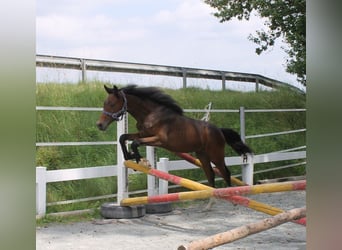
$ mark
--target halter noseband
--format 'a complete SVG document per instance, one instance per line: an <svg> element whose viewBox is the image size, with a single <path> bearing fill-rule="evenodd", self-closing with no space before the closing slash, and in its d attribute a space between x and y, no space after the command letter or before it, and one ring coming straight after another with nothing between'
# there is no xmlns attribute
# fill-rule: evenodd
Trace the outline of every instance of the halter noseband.
<svg viewBox="0 0 342 250"><path fill-rule="evenodd" d="M127 109L127 100L125 95L124 92L120 91L119 93L121 93L124 102L122 107L118 112L114 112L114 113L103 110L102 113L112 118L113 120L118 121L122 120L125 113L126 113Z"/></svg>

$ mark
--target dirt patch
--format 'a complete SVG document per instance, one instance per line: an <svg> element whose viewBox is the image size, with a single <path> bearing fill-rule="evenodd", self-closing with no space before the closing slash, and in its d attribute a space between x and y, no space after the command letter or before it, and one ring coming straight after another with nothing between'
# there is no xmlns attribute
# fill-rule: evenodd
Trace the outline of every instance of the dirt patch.
<svg viewBox="0 0 342 250"><path fill-rule="evenodd" d="M235 206L229 202L218 200L209 213L202 211L208 201L194 201L190 207L182 208L176 206L172 212L165 214L146 215L140 218L134 219L93 220L93 221L68 224L51 224L46 227L36 229L36 250L63 249L73 249L77 250L86 249L106 250L110 249L129 250L177 249L179 245L188 243L193 240L199 239L232 229L243 225L261 220L268 217L268 215L240 206ZM238 249L242 250L263 249L274 250L306 249L306 227L290 222L268 230L216 248L214 249ZM305 191L296 191L283 193L264 194L248 196L252 199L286 210L305 206Z"/></svg>

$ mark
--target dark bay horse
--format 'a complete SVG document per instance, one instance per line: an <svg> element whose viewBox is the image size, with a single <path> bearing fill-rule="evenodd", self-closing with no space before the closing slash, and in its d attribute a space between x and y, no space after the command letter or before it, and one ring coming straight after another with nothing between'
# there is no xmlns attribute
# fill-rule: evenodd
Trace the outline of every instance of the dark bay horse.
<svg viewBox="0 0 342 250"><path fill-rule="evenodd" d="M111 88L104 86L109 97L104 101L103 112L97 122L97 127L101 130L105 130L114 121L119 121L126 112L130 113L137 122L136 126L139 132L130 134L122 134L119 139L125 160L134 159L139 162L141 157L138 151L138 146L145 145L161 147L173 152L195 152L202 165L210 186L215 187L215 175L210 163L212 163L218 168L227 185L231 187L230 172L224 163L224 148L226 143L232 147L238 154L246 156L247 153L252 153L251 149L242 141L239 134L231 129L227 128L218 128L214 125L204 121L192 119L183 115L183 111L171 97L155 87L138 87L131 85L120 89L115 86ZM128 152L126 145L127 140L132 141L131 148L133 152Z"/></svg>

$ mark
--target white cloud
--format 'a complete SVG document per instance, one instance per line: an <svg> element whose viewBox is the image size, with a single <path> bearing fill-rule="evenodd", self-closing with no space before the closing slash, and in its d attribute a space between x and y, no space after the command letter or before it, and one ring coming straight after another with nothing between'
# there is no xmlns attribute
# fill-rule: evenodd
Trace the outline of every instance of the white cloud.
<svg viewBox="0 0 342 250"><path fill-rule="evenodd" d="M198 0L174 0L159 2L149 0L125 1L121 0L115 1L103 0L99 1L85 0L65 1L37 1L37 53L66 55L64 56L85 57L112 60L206 68L233 71L239 71L263 74L270 77L275 77L280 80L288 75L282 66L284 53L277 48L273 52L260 56L255 55L255 45L247 40L247 36L262 26L262 21L255 17L248 22L243 22L236 20L219 24L219 20L212 15L213 10L206 4Z"/></svg>
<svg viewBox="0 0 342 250"><path fill-rule="evenodd" d="M127 26L123 25L123 23L102 15L98 15L90 18L86 17L77 17L58 15L53 15L51 16L37 17L37 32L39 32L39 36L54 39L81 43L91 43L95 42L100 44L107 41L111 42L120 41L125 41L133 39L137 39L144 34L144 30L131 27L127 30Z"/></svg>
<svg viewBox="0 0 342 250"><path fill-rule="evenodd" d="M52 15L58 13L62 13L66 15L81 16L87 15L91 15L97 11L102 8L112 8L125 2L125 0L95 0L97 1L91 0L57 0L59 1L53 0L37 0L37 16L46 15Z"/></svg>
<svg viewBox="0 0 342 250"><path fill-rule="evenodd" d="M183 23L183 22L187 20L190 21L199 20L203 19L203 16L207 16L209 14L210 8L209 6L200 1L189 0L185 0L185 1L180 2L180 4L174 11L166 9L164 9L158 12L155 17L155 21L165 22L166 23L173 22L176 20Z"/></svg>

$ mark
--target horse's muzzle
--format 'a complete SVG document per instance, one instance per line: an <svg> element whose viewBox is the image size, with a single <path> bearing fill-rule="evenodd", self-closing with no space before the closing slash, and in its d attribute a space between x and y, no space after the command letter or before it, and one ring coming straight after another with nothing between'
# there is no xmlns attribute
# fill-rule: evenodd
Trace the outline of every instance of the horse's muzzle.
<svg viewBox="0 0 342 250"><path fill-rule="evenodd" d="M96 126L97 126L99 130L103 131L106 130L107 126L108 125L106 125L102 122L98 121L96 124Z"/></svg>

